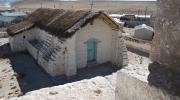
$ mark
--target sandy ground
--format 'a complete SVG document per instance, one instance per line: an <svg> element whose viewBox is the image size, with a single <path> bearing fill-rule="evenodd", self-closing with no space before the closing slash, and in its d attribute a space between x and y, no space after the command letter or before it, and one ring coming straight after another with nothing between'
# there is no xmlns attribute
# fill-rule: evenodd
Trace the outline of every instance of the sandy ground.
<svg viewBox="0 0 180 100"><path fill-rule="evenodd" d="M115 100L115 91L111 84L110 83L106 78L102 77L97 77L90 79L86 79L79 81L58 86L47 88L42 89L35 91L30 92L23 96L18 98L13 98L10 100Z"/></svg>
<svg viewBox="0 0 180 100"><path fill-rule="evenodd" d="M17 80L16 77L17 74L14 71L11 66L10 60L8 59L4 59L0 58L0 98L8 98L21 95L22 94ZM4 45L8 43L9 41L9 39L7 38L0 38L0 48L2 49Z"/></svg>
<svg viewBox="0 0 180 100"><path fill-rule="evenodd" d="M0 59L0 98L6 98L15 97L21 95L21 91L18 83L16 77L16 75L12 68L10 64L10 61L7 59Z"/></svg>
<svg viewBox="0 0 180 100"><path fill-rule="evenodd" d="M15 56L10 57L10 61L13 68L19 75L20 77L19 84L23 93L24 93L35 90L42 88L53 86L53 82L51 80L48 76L41 68L36 62L29 54L24 53L18 54L20 53L13 55Z"/></svg>
<svg viewBox="0 0 180 100"><path fill-rule="evenodd" d="M148 57L141 56L137 54L132 52L128 52L129 65L121 70L121 72L125 73L142 81L147 82L148 82L147 79L149 74L148 67L149 63L151 63L151 62Z"/></svg>

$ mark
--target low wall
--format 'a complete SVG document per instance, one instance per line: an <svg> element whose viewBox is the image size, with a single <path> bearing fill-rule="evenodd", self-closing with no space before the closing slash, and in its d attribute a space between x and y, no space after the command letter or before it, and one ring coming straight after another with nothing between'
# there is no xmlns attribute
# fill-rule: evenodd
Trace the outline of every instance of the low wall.
<svg viewBox="0 0 180 100"><path fill-rule="evenodd" d="M128 75L121 72L118 72L117 76L117 80L116 95L115 94L116 100L180 100L178 97L174 97L170 95L169 95L161 90L156 88L149 85L147 84L149 83L144 82L132 77L128 76Z"/></svg>
<svg viewBox="0 0 180 100"><path fill-rule="evenodd" d="M0 32L0 38L7 38L9 35L8 36L7 32Z"/></svg>
<svg viewBox="0 0 180 100"><path fill-rule="evenodd" d="M128 48L131 48L136 49L143 52L148 53L150 53L151 47L151 41L149 41L138 39L132 37L124 36L125 41L126 39L126 44Z"/></svg>

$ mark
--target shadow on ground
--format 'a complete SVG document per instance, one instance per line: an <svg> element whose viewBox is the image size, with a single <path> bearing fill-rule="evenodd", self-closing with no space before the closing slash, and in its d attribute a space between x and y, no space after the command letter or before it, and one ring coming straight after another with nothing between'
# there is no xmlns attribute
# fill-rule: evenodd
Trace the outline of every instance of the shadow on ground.
<svg viewBox="0 0 180 100"><path fill-rule="evenodd" d="M12 53L10 49L9 44L5 44L7 45L0 46L1 54L2 52L3 57L9 58L12 66L16 73L17 71L18 75L18 79L20 87L23 93L26 93L30 91L36 90L42 88L48 87L65 84L68 83L78 81L85 79L89 79L98 76L104 76L109 75L118 70L118 68L114 66L110 63L100 64L102 65L97 65L92 67L88 67L78 70L77 75L72 77L69 77L68 79L64 76L60 76L52 77L43 70L41 66L39 66L33 58L32 56L25 52L17 53L16 54ZM6 48L7 49L2 49L2 48ZM9 50L8 52L5 50ZM7 55L9 56L6 56Z"/></svg>
<svg viewBox="0 0 180 100"><path fill-rule="evenodd" d="M87 68L80 69L77 71L77 75L69 78L68 79L64 76L60 76L52 78L55 79L53 80L55 83L56 84L63 84L72 82L79 81L84 79L88 79L98 76L103 76L110 75L118 70L118 68L112 64L110 63L106 63L98 65L97 65L90 67L85 67Z"/></svg>
<svg viewBox="0 0 180 100"><path fill-rule="evenodd" d="M135 53L142 56L147 57L149 57L149 53L144 52L137 49L132 48L128 47L127 46L127 50L133 53Z"/></svg>

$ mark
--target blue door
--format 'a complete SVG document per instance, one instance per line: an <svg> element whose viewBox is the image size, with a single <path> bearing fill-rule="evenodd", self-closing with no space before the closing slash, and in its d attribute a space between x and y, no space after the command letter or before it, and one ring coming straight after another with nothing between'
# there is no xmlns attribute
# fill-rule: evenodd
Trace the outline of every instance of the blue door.
<svg viewBox="0 0 180 100"><path fill-rule="evenodd" d="M88 42L87 43L87 61L88 63L92 63L92 62L96 61L96 43L94 41L90 41Z"/></svg>

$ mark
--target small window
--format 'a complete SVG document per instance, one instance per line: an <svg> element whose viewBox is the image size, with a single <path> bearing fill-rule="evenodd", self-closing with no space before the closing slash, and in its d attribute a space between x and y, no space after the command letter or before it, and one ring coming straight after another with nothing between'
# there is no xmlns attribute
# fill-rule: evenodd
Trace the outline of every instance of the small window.
<svg viewBox="0 0 180 100"><path fill-rule="evenodd" d="M27 38L25 37L27 36L23 36L23 39Z"/></svg>

